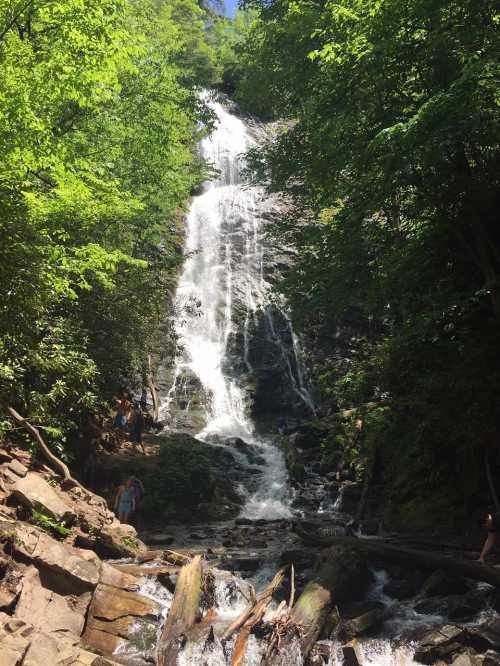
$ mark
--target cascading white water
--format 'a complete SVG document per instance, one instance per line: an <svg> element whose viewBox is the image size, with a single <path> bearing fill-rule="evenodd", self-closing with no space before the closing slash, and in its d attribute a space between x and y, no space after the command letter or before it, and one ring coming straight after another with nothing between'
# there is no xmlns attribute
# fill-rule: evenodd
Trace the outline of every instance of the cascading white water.
<svg viewBox="0 0 500 666"><path fill-rule="evenodd" d="M215 113L218 122L215 131L201 142L200 154L219 171L218 177L204 184L203 192L194 198L188 214L185 247L187 256L176 294L176 310L178 314L175 327L182 353L176 363L172 387L162 411L167 415L178 388L177 379L185 375L197 378L203 389L205 400L206 425L198 435L200 439L239 437L257 447L266 464L258 490L248 496L242 515L251 518L277 518L291 516L287 496L287 475L283 454L269 442L255 436L253 425L246 414L245 393L234 376L225 367L228 357L228 344L235 327L235 319L239 319L243 340L243 361L251 371L248 355L248 332L251 321L266 303L268 288L263 272L263 227L258 213L262 192L259 188L246 186L241 181L245 152L255 143L244 122L207 96L206 101Z"/></svg>

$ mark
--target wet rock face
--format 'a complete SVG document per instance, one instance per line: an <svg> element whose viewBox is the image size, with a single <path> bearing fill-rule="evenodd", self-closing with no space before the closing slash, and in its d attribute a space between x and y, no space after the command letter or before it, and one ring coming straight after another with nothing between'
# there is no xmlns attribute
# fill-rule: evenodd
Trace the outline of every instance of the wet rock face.
<svg viewBox="0 0 500 666"><path fill-rule="evenodd" d="M423 614L440 615L445 617L452 621L467 621L473 619L477 613L485 607L485 600L478 596L473 594L465 595L452 595L444 597L435 596L420 601L415 604L415 612Z"/></svg>
<svg viewBox="0 0 500 666"><path fill-rule="evenodd" d="M169 395L170 401L168 423L169 428L185 431L194 434L201 431L206 424L206 411L205 407L210 397L204 389L197 375L185 367L175 380L173 374L164 380L162 384L162 394Z"/></svg>
<svg viewBox="0 0 500 666"><path fill-rule="evenodd" d="M472 588L471 584L466 580L462 578L452 576L444 571L438 570L431 574L424 583L420 592L420 596L425 597L431 597L458 594L465 594L471 590Z"/></svg>
<svg viewBox="0 0 500 666"><path fill-rule="evenodd" d="M494 618L474 627L466 628L450 624L428 632L420 641L414 656L415 661L429 665L446 663L458 666L491 666L500 663L500 656L497 652L500 648L500 618Z"/></svg>
<svg viewBox="0 0 500 666"><path fill-rule="evenodd" d="M265 309L256 313L249 330L247 357L249 368L245 381L249 389L252 405L252 416L257 421L285 413L292 413L296 416L308 416L310 412L300 393L303 388L302 372L296 354L291 326L282 313L275 306L268 305Z"/></svg>

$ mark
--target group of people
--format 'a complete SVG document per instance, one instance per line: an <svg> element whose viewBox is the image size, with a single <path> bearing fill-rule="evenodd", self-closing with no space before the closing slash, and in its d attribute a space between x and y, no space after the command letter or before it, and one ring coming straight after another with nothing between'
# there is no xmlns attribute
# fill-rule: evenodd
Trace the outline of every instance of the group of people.
<svg viewBox="0 0 500 666"><path fill-rule="evenodd" d="M119 486L115 498L114 509L121 523L129 523L131 516L137 511L140 500L144 493L144 488L140 480L136 477L132 476Z"/></svg>
<svg viewBox="0 0 500 666"><path fill-rule="evenodd" d="M145 422L143 410L146 406L142 397L140 405L136 405L128 391L124 391L120 397L116 401L116 414L113 424L116 429L123 434L129 433L131 442L136 446L140 446L144 454L146 453L144 445L143 437Z"/></svg>

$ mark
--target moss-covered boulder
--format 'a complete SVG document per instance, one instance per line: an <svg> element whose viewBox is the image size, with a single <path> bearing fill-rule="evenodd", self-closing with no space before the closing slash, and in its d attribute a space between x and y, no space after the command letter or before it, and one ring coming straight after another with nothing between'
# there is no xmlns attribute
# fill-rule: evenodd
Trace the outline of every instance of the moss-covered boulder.
<svg viewBox="0 0 500 666"><path fill-rule="evenodd" d="M228 473L234 465L234 459L227 450L199 440L187 433L181 432L159 436L160 448L157 469L143 480L146 492L141 505L141 512L148 522L171 520L177 519L184 521L204 519L213 520L231 518L237 515L240 509L241 499Z"/></svg>

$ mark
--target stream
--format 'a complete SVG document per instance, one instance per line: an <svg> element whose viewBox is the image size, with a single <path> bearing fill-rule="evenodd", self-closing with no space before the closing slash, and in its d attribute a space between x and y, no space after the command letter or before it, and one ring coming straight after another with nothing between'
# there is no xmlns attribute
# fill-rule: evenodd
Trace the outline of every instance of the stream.
<svg viewBox="0 0 500 666"><path fill-rule="evenodd" d="M313 464L306 466L306 476L298 488L292 489L281 449L277 445L276 428L257 428L250 414L260 373L278 373L283 403L282 417L298 412L314 414L314 405L300 359L300 347L286 313L271 303L266 262L273 260L268 256L264 236L268 203L261 189L244 183L244 153L261 141L265 131L257 122L239 117L229 104L214 100L205 92L204 97L218 120L215 131L201 142L200 155L216 168L218 176L204 184L201 192L193 198L187 218L185 246L186 258L176 293L176 331L179 352L160 412L170 431L188 429L201 440L227 448L246 473L239 489L243 502L238 520L176 528L175 547L219 554L221 544L225 545L216 576L216 638L206 646L206 633L188 641L179 658L179 666L221 666L229 663L234 638L223 647L217 637L217 628L225 627L248 606L248 582L259 592L267 585L283 561L283 551L303 548L292 529L294 519L310 517L342 532L350 517L343 505L343 491L326 483ZM369 635L359 639L360 662L365 665L400 666L413 663L414 645L412 638L421 629L443 624L445 620L440 614L416 613L414 597L400 602L384 591L391 574L380 568L373 571L373 580L366 599L383 603L387 610L385 622ZM141 592L161 603L165 616L174 596L159 584L149 580ZM331 666L345 663L339 640L322 641L324 662ZM252 634L248 643L244 665L259 666L265 644ZM304 583L311 574L315 552L310 548L310 559L297 568L297 585ZM291 644L280 663L301 666L303 662L297 645ZM275 612L276 604L267 613Z"/></svg>

